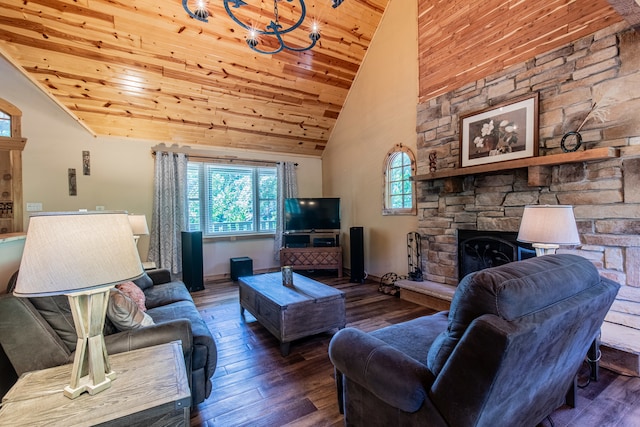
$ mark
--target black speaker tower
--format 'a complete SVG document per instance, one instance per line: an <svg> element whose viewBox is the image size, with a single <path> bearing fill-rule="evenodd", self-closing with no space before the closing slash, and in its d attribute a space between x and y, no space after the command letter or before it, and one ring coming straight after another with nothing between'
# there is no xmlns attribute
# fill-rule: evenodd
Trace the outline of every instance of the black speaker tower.
<svg viewBox="0 0 640 427"><path fill-rule="evenodd" d="M198 231L181 233L182 243L182 278L189 291L198 291L204 289L203 276L203 255L202 232Z"/></svg>
<svg viewBox="0 0 640 427"><path fill-rule="evenodd" d="M350 247L351 269L351 275L350 282L356 282L363 283L365 278L364 263L364 250L363 227L350 227Z"/></svg>

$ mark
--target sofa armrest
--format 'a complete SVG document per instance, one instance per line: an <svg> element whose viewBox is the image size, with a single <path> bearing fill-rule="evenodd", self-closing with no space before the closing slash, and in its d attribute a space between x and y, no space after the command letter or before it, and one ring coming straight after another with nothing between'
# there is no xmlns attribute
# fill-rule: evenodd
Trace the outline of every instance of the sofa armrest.
<svg viewBox="0 0 640 427"><path fill-rule="evenodd" d="M415 412L420 408L427 397L427 393L434 380L433 376L426 366L382 341L368 334L353 328L346 328L337 332L331 340L329 348L329 356L336 369L348 378L364 387L387 404L407 412Z"/></svg>
<svg viewBox="0 0 640 427"><path fill-rule="evenodd" d="M132 330L120 332L105 336L105 343L108 354L115 354L180 340L182 343L183 352L185 356L185 360L190 360L191 353L193 345L193 341L190 322L186 318L172 321Z"/></svg>
<svg viewBox="0 0 640 427"><path fill-rule="evenodd" d="M158 269L147 270L146 273L152 280L154 285L157 285L170 282L172 281L171 272L167 269L162 269L160 268Z"/></svg>

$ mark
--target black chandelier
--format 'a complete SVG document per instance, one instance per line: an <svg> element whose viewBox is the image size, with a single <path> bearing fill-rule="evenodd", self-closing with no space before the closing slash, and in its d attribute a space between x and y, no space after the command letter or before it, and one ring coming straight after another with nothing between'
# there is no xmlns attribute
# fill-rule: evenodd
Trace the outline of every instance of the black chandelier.
<svg viewBox="0 0 640 427"><path fill-rule="evenodd" d="M303 23L306 17L306 6L304 0L297 0L300 5L300 15L297 21L289 27L284 28L280 22L279 18L278 3L282 1L292 2L295 0L273 0L274 6L274 11L273 18L267 26L262 30L243 22L236 17L231 8L238 9L244 6L249 6L244 0L222 0L226 11L233 21L234 21L248 32L246 42L251 49L262 54L274 54L280 52L284 49L296 52L300 52L308 50L314 47L320 38L319 26L317 22L313 22L310 27L309 37L311 41L309 45L305 47L293 47L286 44L283 38L284 35L298 29ZM207 9L206 0L197 0L195 10L190 10L188 6L188 0L182 0L183 7L188 14L193 18L203 22L208 22L209 13ZM273 50L263 50L258 47L260 36L272 36L276 38L277 42L277 47ZM345 0L332 0L332 8L336 8Z"/></svg>

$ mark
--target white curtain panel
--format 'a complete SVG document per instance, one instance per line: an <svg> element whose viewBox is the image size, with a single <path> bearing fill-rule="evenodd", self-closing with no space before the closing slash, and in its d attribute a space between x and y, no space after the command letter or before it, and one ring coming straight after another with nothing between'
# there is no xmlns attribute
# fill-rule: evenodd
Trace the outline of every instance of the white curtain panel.
<svg viewBox="0 0 640 427"><path fill-rule="evenodd" d="M277 199L278 219L276 227L274 246L274 255L276 260L279 261L280 257L280 249L282 248L284 225L284 200L287 198L295 198L298 194L296 168L295 162L279 162L277 165Z"/></svg>
<svg viewBox="0 0 640 427"><path fill-rule="evenodd" d="M181 251L181 231L187 231L187 203L186 196L187 166L188 160L186 155L182 153L175 153L157 152L155 162L154 193L154 201L152 221L152 227L150 235L149 260L155 262L157 267L169 269L173 274L179 274L182 268Z"/></svg>

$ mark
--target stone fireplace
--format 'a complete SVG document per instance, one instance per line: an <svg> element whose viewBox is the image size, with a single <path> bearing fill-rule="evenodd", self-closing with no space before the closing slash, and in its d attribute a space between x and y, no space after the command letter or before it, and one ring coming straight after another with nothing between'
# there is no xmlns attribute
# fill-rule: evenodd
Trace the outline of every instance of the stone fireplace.
<svg viewBox="0 0 640 427"><path fill-rule="evenodd" d="M462 278L468 274L480 270L505 264L511 262L525 259L535 257L535 250L528 244L517 241L517 233L511 232L496 232L469 230L458 230L457 237L458 259L458 277Z"/></svg>
<svg viewBox="0 0 640 427"><path fill-rule="evenodd" d="M459 236L468 232L517 233L525 204L564 204L573 205L582 245L561 248L559 252L575 253L592 261L603 275L623 285L603 328L603 343L611 345L602 358L615 359L615 370L635 375L640 374L640 347L634 349L630 342L640 343L640 123L635 116L640 107L640 37L633 30L619 32L614 27L599 32L496 74L419 104L417 113L418 149L418 230L422 238L424 259L422 268L425 279L431 283L455 286L461 278ZM459 117L463 114L481 110L495 104L535 92L539 93L539 156L559 154L562 135L578 126L594 103L607 93L609 115L606 121L588 120L581 131L584 150L602 147L616 147L616 156L608 159L562 164L533 169L525 167L439 179L429 179L430 167L429 158L437 158L437 171L457 169L459 162ZM622 361L618 349L632 356Z"/></svg>

